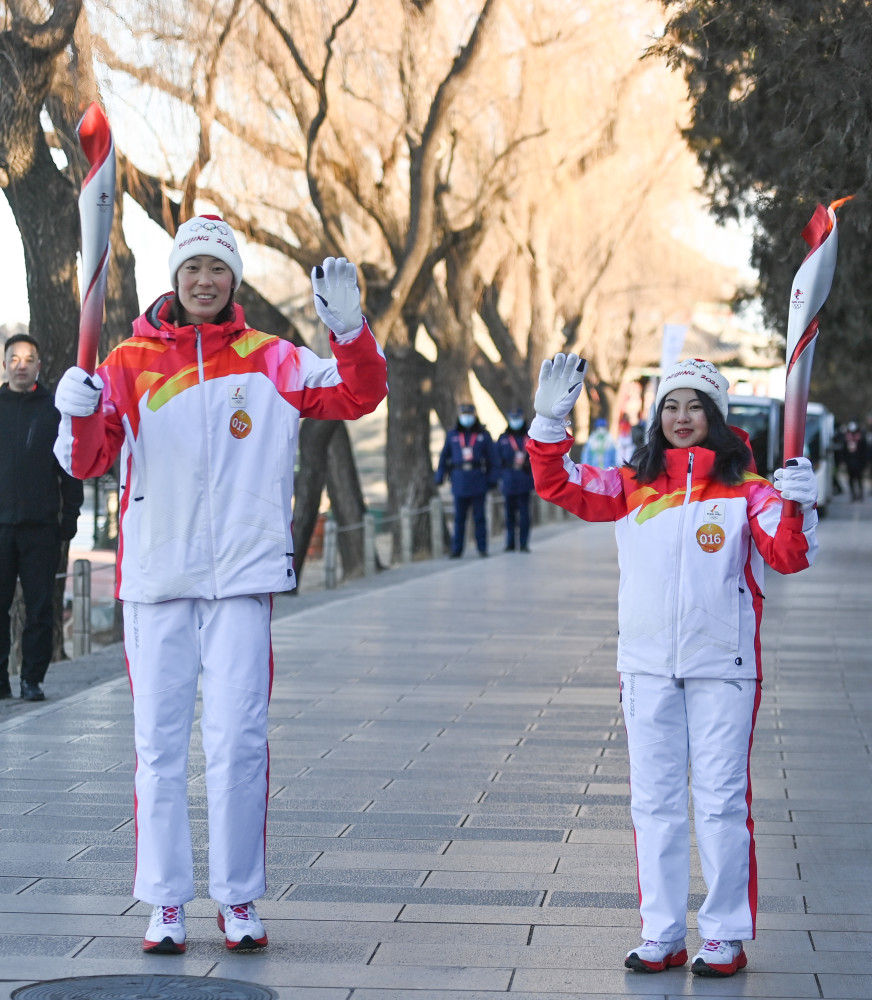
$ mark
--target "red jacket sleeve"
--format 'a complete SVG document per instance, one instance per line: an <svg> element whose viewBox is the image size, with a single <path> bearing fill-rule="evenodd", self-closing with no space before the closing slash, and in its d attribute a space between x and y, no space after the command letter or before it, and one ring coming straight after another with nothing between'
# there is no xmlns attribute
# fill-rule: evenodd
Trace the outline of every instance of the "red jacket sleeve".
<svg viewBox="0 0 872 1000"><path fill-rule="evenodd" d="M573 443L572 437L567 436L564 442L544 443L529 439L527 444L537 495L587 521L615 521L626 515L627 508L621 471L617 469L602 469L594 466L575 464L569 458L568 453Z"/></svg>
<svg viewBox="0 0 872 1000"><path fill-rule="evenodd" d="M282 392L283 396L300 410L302 416L333 420L355 419L374 410L387 393L387 376L385 356L365 322L363 330L351 343L342 345L331 335L331 344L336 360L321 359L306 349L301 350L303 370L302 388Z"/></svg>
<svg viewBox="0 0 872 1000"><path fill-rule="evenodd" d="M749 522L754 543L767 564L776 571L785 574L794 573L807 568L813 563L818 547L816 535L817 515L815 510L795 516L784 516L781 498L775 489L768 483L761 481L749 496Z"/></svg>

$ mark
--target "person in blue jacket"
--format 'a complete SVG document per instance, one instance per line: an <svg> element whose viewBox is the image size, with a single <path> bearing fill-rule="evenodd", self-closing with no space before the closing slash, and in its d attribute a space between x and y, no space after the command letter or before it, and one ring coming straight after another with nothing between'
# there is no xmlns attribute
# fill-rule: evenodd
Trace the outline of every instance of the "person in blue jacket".
<svg viewBox="0 0 872 1000"><path fill-rule="evenodd" d="M485 505L486 494L497 483L497 462L493 438L479 420L474 405L465 403L459 405L457 426L447 433L434 479L438 487L449 475L454 501L454 531L450 555L452 559L461 557L464 551L466 522L469 509L472 507L476 543L479 555L488 556Z"/></svg>
<svg viewBox="0 0 872 1000"><path fill-rule="evenodd" d="M613 468L618 466L616 443L608 432L607 421L603 418L596 418L594 429L590 434L584 446L581 457L581 464L593 465L602 468Z"/></svg>
<svg viewBox="0 0 872 1000"><path fill-rule="evenodd" d="M529 552L530 514L530 497L534 484L529 457L526 449L527 439L527 424L522 410L513 410L508 415L508 426L497 442L497 450L501 480L501 487L505 504L506 551Z"/></svg>

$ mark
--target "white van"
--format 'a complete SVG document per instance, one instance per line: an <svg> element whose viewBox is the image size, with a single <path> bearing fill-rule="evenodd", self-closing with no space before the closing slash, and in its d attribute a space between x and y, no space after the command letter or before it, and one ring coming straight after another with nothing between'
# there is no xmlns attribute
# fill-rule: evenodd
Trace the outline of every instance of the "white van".
<svg viewBox="0 0 872 1000"><path fill-rule="evenodd" d="M728 424L742 428L748 433L758 472L770 480L783 461L783 400L767 397L730 395L729 400ZM821 404L809 401L807 408L804 454L811 460L817 478L819 516L824 516L827 505L832 496L834 418L832 413Z"/></svg>

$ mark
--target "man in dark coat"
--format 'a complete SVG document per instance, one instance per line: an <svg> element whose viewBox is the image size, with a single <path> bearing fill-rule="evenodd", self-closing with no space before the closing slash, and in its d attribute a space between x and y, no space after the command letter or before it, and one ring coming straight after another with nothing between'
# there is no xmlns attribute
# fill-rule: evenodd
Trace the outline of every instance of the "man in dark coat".
<svg viewBox="0 0 872 1000"><path fill-rule="evenodd" d="M38 343L28 335L18 333L6 341L3 362L7 382L0 386L0 569L0 698L12 697L8 668L11 643L10 612L17 580L21 582L26 614L22 638L21 698L32 701L42 701L45 696L41 686L51 660L53 645L53 589L59 562L61 540L73 539L83 496L83 484L62 471L53 453L60 418L51 393L37 382L40 364Z"/></svg>

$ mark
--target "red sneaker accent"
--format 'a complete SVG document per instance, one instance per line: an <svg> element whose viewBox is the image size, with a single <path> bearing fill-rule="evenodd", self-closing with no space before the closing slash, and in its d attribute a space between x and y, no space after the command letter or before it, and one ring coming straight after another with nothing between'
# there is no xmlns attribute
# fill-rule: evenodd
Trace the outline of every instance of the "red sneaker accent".
<svg viewBox="0 0 872 1000"><path fill-rule="evenodd" d="M665 947L658 942L648 942L628 954L624 963L625 967L634 971L654 973L664 971L671 967L679 967L685 964L689 958L683 942L677 942L681 945L678 951L664 953ZM655 955L663 957L654 958Z"/></svg>
<svg viewBox="0 0 872 1000"><path fill-rule="evenodd" d="M219 928L225 935L225 944L227 949L244 951L266 947L268 943L267 935L252 903L233 905L222 905L218 911L217 922Z"/></svg>
<svg viewBox="0 0 872 1000"><path fill-rule="evenodd" d="M184 910L182 906L167 905L162 906L156 905L153 910L147 933L142 944L143 951L147 953L168 954L180 954L186 952L185 933L185 921Z"/></svg>
<svg viewBox="0 0 872 1000"><path fill-rule="evenodd" d="M692 964L691 970L694 975L709 977L729 977L747 966L747 957L740 942L735 942L738 947L738 952L734 953L735 947L730 941L707 941L701 951L696 955Z"/></svg>

